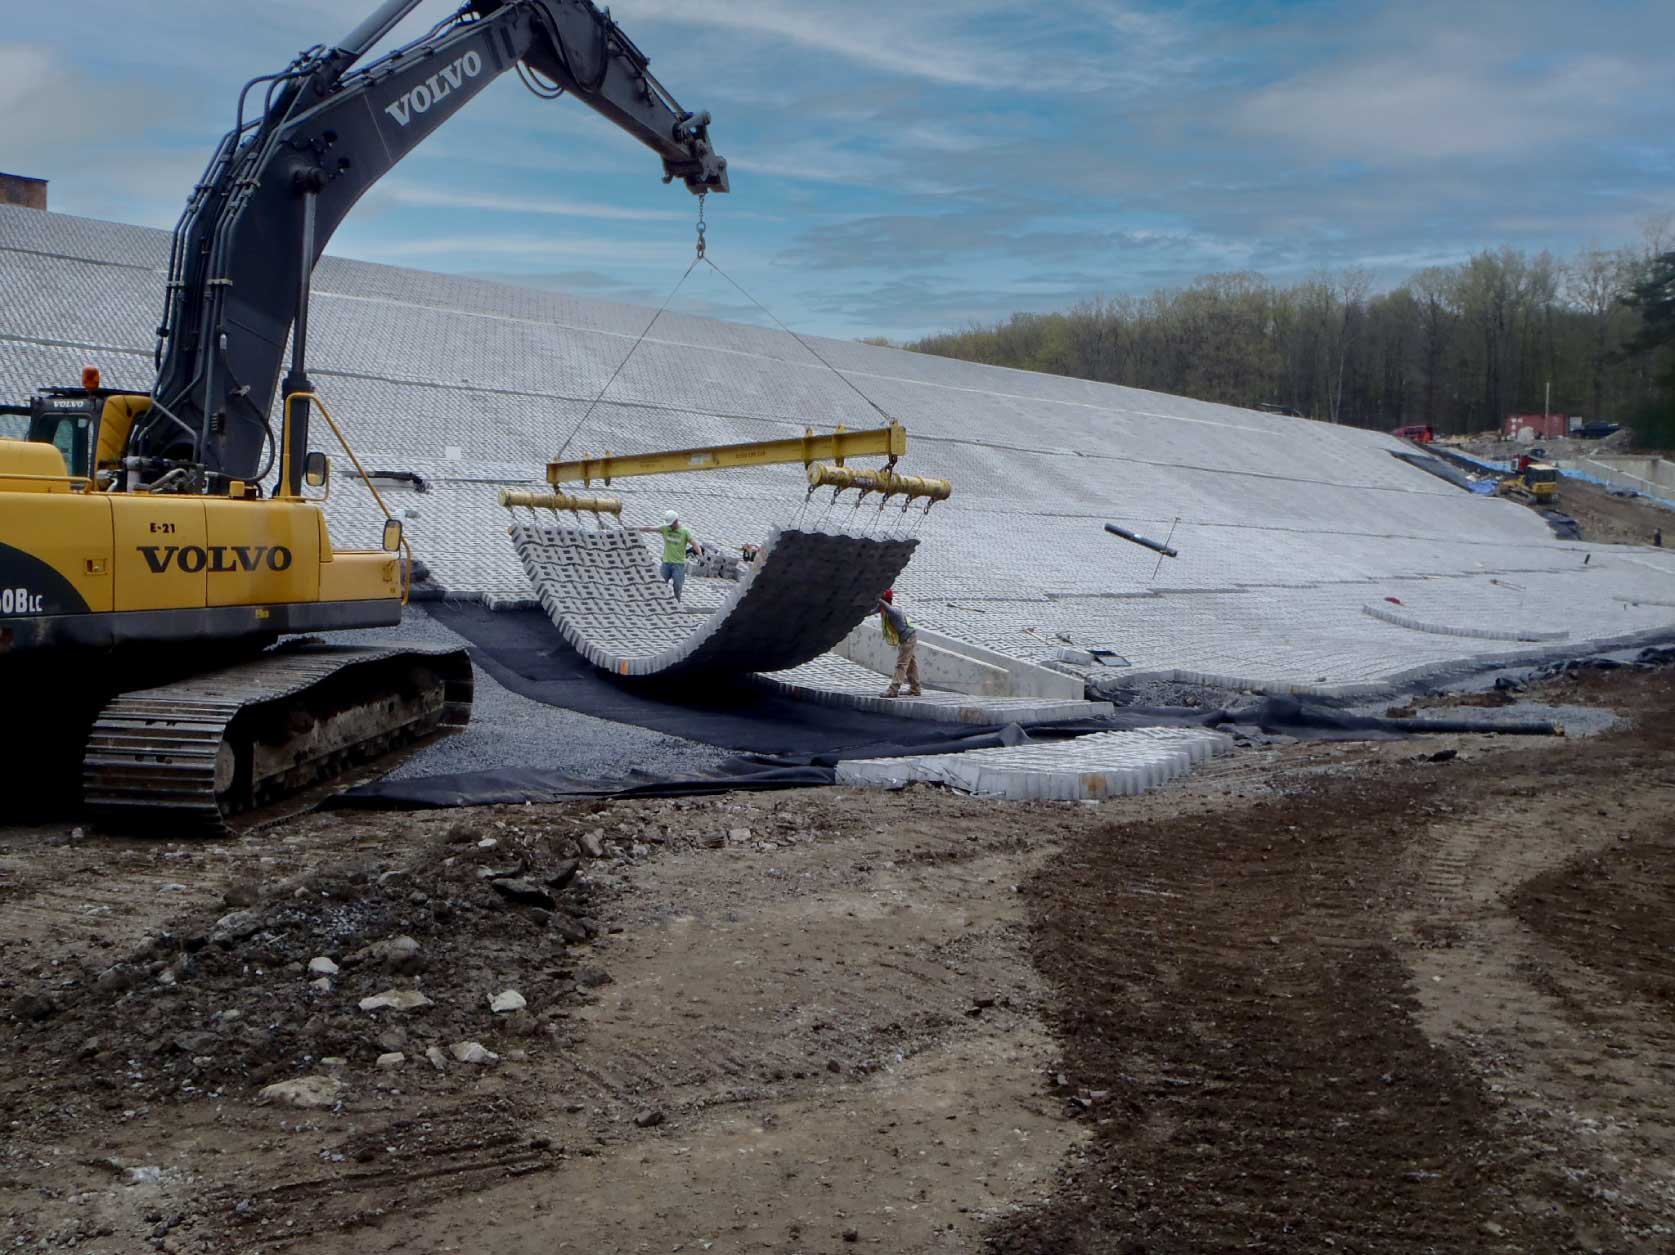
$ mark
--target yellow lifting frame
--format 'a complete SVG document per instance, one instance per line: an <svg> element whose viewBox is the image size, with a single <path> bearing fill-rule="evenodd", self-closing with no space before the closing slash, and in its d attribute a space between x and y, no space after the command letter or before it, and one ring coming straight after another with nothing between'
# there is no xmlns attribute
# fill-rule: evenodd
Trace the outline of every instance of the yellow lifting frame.
<svg viewBox="0 0 1675 1255"><path fill-rule="evenodd" d="M831 434L816 434L811 427L802 437L616 456L607 451L602 457L548 463L547 478L552 485L579 482L590 486L596 478L608 486L616 478L794 463L807 465L826 460L840 466L850 457L885 456L893 462L907 451L907 432L898 422L885 427L851 432L840 426Z"/></svg>

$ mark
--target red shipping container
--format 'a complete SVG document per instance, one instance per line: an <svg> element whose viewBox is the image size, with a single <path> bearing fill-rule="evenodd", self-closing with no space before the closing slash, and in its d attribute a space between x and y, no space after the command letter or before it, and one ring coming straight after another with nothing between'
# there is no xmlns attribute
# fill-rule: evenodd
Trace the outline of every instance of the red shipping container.
<svg viewBox="0 0 1675 1255"><path fill-rule="evenodd" d="M1517 439L1520 431L1527 428L1532 431L1536 439L1541 440L1562 437L1568 433L1568 417L1561 414L1537 414L1514 414L1507 417L1503 426L1503 433L1507 439Z"/></svg>

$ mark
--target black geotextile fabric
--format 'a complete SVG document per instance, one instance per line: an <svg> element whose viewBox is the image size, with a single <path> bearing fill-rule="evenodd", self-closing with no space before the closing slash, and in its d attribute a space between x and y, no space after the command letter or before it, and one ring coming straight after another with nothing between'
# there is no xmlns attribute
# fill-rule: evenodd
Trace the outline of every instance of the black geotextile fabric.
<svg viewBox="0 0 1675 1255"><path fill-rule="evenodd" d="M1485 719L1395 719L1363 716L1289 698L1269 698L1243 706L1206 710L1178 707L1128 707L1102 719L1024 728L1018 724L928 736L921 739L880 741L843 750L738 755L710 771L686 777L659 777L636 771L616 780L590 780L533 768L439 775L364 785L334 797L326 805L339 808L412 809L551 802L567 799L699 796L727 792L819 787L835 784L835 764L847 758L940 754L1016 746L1109 731L1161 726L1198 726L1322 740L1387 740L1425 733L1468 732L1551 735L1557 728L1549 722L1493 723Z"/></svg>
<svg viewBox="0 0 1675 1255"><path fill-rule="evenodd" d="M331 798L327 806L355 808L424 808L556 801L564 798L690 796L736 791L757 791L830 785L835 782L835 764L842 758L954 753L975 749L1022 745L1034 739L1017 723L1002 727L969 731L908 744L880 742L853 753L746 754L726 760L713 769L685 777L660 777L635 770L616 780L589 780L554 771L531 768L448 774L366 784ZM1102 723L1082 730L1110 730Z"/></svg>
<svg viewBox="0 0 1675 1255"><path fill-rule="evenodd" d="M618 679L601 672L567 644L541 610L490 611L476 604L428 604L426 612L470 642L473 661L504 687L530 700L731 750L756 754L841 754L845 757L878 756L878 746L902 746L895 753L943 752L919 748L949 739L951 724L910 721L869 712L821 706L775 694L744 676L728 676L709 684L665 678L650 682ZM996 730L955 724L959 733ZM888 681L879 677L880 692Z"/></svg>
<svg viewBox="0 0 1675 1255"><path fill-rule="evenodd" d="M1392 456L1429 473L1467 491L1471 491L1475 481L1461 469L1436 457L1404 450L1400 451L1391 450Z"/></svg>
<svg viewBox="0 0 1675 1255"><path fill-rule="evenodd" d="M339 794L326 805L353 808L428 808L555 801L574 798L683 796L823 786L835 783L835 765L841 760L954 753L1071 738L1092 733L1161 726L1194 726L1307 739L1350 740L1393 739L1425 733L1476 732L1547 735L1556 730L1549 722L1502 724L1483 719L1396 719L1359 715L1325 704L1271 696L1238 706L1210 708L1124 706L1105 717L1055 724L976 727L909 720L803 702L773 694L739 676L711 686L660 684L651 691L605 676L572 649L539 610L493 612L470 604L434 603L426 611L471 642L473 660L501 684L531 700L738 751L715 769L685 777L658 777L637 771L618 779L590 780L532 767L374 782Z"/></svg>

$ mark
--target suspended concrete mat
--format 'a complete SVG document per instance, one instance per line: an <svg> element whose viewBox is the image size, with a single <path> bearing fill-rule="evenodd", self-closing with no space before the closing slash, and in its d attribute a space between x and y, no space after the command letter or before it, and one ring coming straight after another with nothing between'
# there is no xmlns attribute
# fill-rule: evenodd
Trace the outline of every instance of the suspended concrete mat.
<svg viewBox="0 0 1675 1255"><path fill-rule="evenodd" d="M621 676L642 677L777 671L797 666L828 652L871 613L911 559L918 542L915 538L875 537L797 529L775 529L720 608L703 620L683 611L659 573L657 561L635 534L613 527L515 525L509 531L539 601L567 641L597 667Z"/></svg>

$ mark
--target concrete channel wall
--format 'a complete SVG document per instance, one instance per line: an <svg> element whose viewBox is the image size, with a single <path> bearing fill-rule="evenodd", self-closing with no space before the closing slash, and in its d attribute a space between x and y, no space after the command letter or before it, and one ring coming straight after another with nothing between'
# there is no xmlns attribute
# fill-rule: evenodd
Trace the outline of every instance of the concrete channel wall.
<svg viewBox="0 0 1675 1255"><path fill-rule="evenodd" d="M1043 698L1073 700L1085 696L1086 683L1078 676L1057 672L918 625L918 661L925 685L975 696ZM897 652L884 638L876 617L857 626L832 652L886 676L893 674Z"/></svg>
<svg viewBox="0 0 1675 1255"><path fill-rule="evenodd" d="M1574 466L1610 486L1632 490L1664 500L1675 500L1675 462L1654 456L1606 456L1575 459Z"/></svg>

